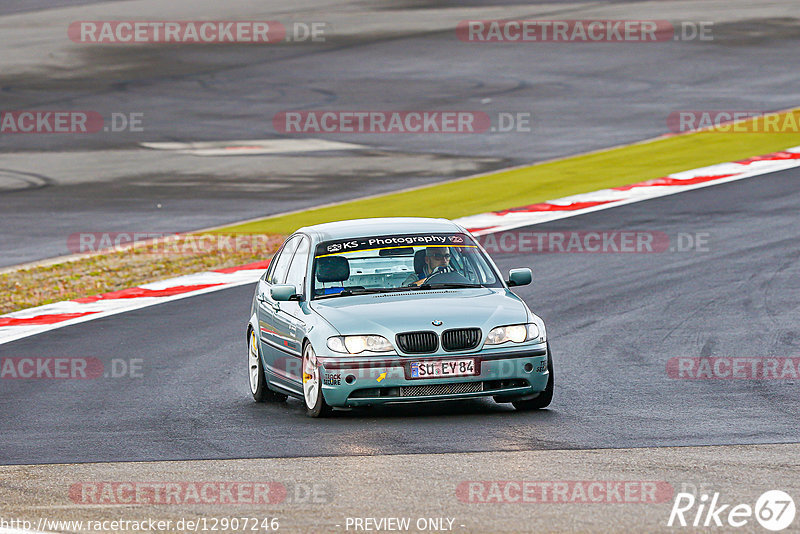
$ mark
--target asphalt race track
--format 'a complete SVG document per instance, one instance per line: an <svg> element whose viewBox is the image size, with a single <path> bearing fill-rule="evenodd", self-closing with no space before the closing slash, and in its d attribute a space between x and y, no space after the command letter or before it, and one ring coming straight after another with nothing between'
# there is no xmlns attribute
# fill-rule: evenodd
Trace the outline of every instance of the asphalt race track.
<svg viewBox="0 0 800 534"><path fill-rule="evenodd" d="M545 320L556 359L556 391L551 409L537 413L519 413L489 400L342 412L327 420L308 420L299 401L261 406L251 401L246 378L244 327L253 288L244 286L68 327L0 346L0 355L49 357L94 356L109 365L112 358L142 358L143 378L52 381L5 380L0 440L2 464L355 455L777 443L796 443L800 438L798 380L678 380L667 377L666 360L680 355L778 357L795 354L800 340L800 255L798 251L800 198L796 185L800 171L791 170L637 203L538 226L534 230L645 230L665 232L676 245L678 234L701 236L708 251L648 253L494 255L502 269L531 265L535 283L518 291Z"/></svg>
<svg viewBox="0 0 800 534"><path fill-rule="evenodd" d="M0 135L0 267L67 254L67 236L76 232L171 232L186 231L478 173L485 170L545 160L657 136L667 131L667 115L682 109L777 110L795 106L800 96L795 74L800 68L796 45L800 30L795 14L791 1L756 7L750 2L628 2L494 3L411 2L394 6L314 0L286 10L242 4L241 12L272 18L329 21L334 31L327 42L259 48L232 45L212 48L189 46L102 47L65 42L64 27L69 21L124 17L127 2L113 2L100 11L90 5L0 17L0 26L11 32L22 26L18 40L27 44L32 53L20 56L10 37L0 72L4 108L56 108L96 110L108 119L111 113L144 113L143 131L89 135ZM332 134L323 137L363 145L370 149L333 160L318 155L226 156L214 157L180 156L139 148L141 142L242 140L287 137L274 129L271 118L278 112L301 109L477 110L494 117L500 113L531 113L532 131L468 135ZM672 20L715 21L713 42L613 43L480 44L459 42L451 28L459 19L509 17L662 18ZM129 16L169 17L162 2L147 1ZM398 21L392 34L381 33L370 25ZM177 20L191 18L173 1ZM419 166L406 167L405 160L423 157ZM222 9L206 4L206 12Z"/></svg>

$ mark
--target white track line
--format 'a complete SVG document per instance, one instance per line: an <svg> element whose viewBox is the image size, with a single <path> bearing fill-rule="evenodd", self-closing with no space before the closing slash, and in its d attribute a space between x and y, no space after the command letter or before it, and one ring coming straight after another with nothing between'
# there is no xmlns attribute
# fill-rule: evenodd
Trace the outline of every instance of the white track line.
<svg viewBox="0 0 800 534"><path fill-rule="evenodd" d="M190 142L186 143L172 142L158 142L140 143L141 147L158 150L165 150L200 156L238 156L272 154L282 154L365 149L369 147L362 145L318 139L263 139L261 140L239 140L204 142Z"/></svg>

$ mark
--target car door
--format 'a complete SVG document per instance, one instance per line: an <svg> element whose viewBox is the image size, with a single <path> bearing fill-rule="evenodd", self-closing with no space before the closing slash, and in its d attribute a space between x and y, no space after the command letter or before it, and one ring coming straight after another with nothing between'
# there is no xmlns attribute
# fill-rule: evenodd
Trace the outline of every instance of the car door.
<svg viewBox="0 0 800 534"><path fill-rule="evenodd" d="M285 359L287 355L283 348L283 341L289 332L282 332L278 320L279 303L272 298L270 289L275 285L282 284L285 280L296 249L301 240L301 236L294 236L285 242L281 250L277 253L264 277L260 280L257 295L257 316L259 325L260 343L265 368L269 381L275 384L285 384L286 380L281 378L281 373L275 372L282 368L286 368Z"/></svg>
<svg viewBox="0 0 800 534"><path fill-rule="evenodd" d="M306 278L309 264L310 246L310 240L304 236L298 245L288 269L287 276L284 283L295 286L297 294L303 295L301 300L280 302L275 314L275 325L278 330L287 334L281 342L286 353L285 366L276 366L275 373L281 373L280 379L286 381L285 386L300 392L302 391L302 344L307 328L306 319L310 312L307 305L306 284Z"/></svg>

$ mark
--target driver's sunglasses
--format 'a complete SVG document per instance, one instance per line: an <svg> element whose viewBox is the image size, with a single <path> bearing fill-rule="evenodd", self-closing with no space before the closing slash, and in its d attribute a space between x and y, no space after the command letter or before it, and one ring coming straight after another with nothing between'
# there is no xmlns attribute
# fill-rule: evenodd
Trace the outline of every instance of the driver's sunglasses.
<svg viewBox="0 0 800 534"><path fill-rule="evenodd" d="M442 253L436 252L429 255L430 257L440 259L445 259L449 260L452 254L448 253Z"/></svg>

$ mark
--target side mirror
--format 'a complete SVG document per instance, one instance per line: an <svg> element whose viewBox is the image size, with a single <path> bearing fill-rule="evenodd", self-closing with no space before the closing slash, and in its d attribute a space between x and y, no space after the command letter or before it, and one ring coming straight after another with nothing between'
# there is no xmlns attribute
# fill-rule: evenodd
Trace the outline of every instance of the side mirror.
<svg viewBox="0 0 800 534"><path fill-rule="evenodd" d="M302 300L302 295L297 294L295 285L283 284L285 285L276 285L271 288L270 293L273 300L278 301L298 301Z"/></svg>
<svg viewBox="0 0 800 534"><path fill-rule="evenodd" d="M506 284L511 287L516 286L521 286L530 284L532 281L532 273L531 269L527 268L519 268L515 269L511 269L509 272L509 279Z"/></svg>

